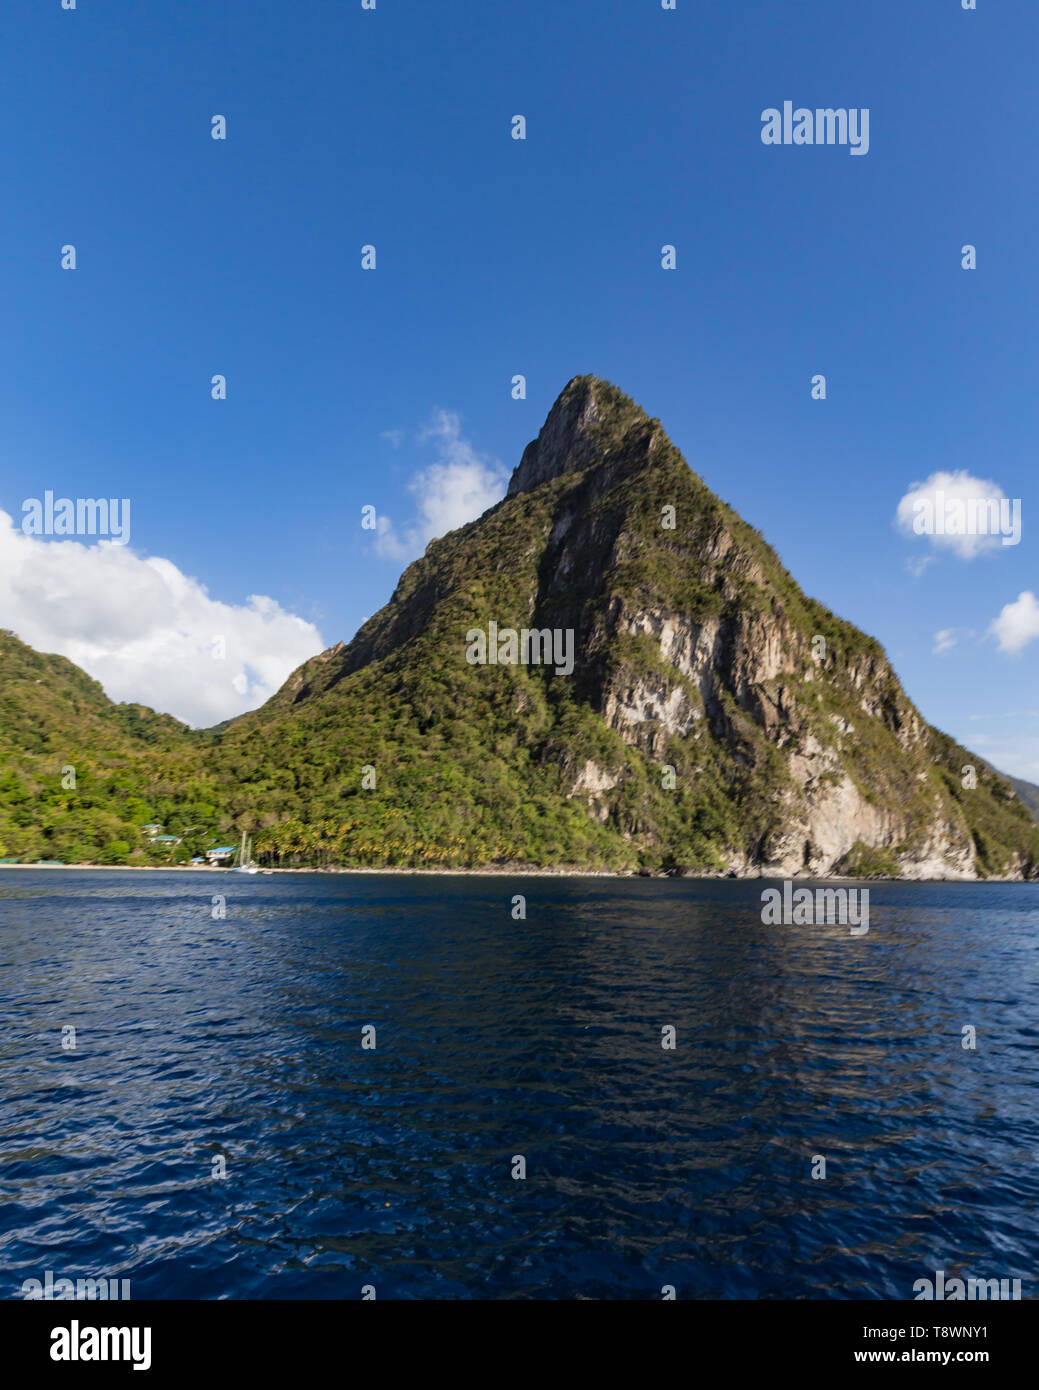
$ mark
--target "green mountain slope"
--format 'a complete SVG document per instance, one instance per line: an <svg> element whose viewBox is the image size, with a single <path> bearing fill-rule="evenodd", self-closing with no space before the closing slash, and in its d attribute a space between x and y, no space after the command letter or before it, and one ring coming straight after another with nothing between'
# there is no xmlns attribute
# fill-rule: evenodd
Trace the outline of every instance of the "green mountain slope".
<svg viewBox="0 0 1039 1390"><path fill-rule="evenodd" d="M922 722L876 642L803 595L770 547L695 476L656 421L610 384L584 376L569 383L514 475L506 499L478 520L437 541L405 572L391 600L355 637L303 665L268 705L232 725L222 736L221 765L234 811L294 823L284 844L274 823L261 843L289 855L303 825L329 821L322 853L344 863L477 864L507 860L547 865L741 872L899 872L910 876L1033 874L1039 861L1037 827L1003 779ZM471 665L466 661L467 633L493 621L503 628L573 630L577 656L571 676L541 665ZM977 787L962 785L974 765Z"/></svg>
<svg viewBox="0 0 1039 1390"><path fill-rule="evenodd" d="M1039 786L1022 779L1010 777L1007 778L1019 799L1039 822Z"/></svg>
<svg viewBox="0 0 1039 1390"><path fill-rule="evenodd" d="M139 827L149 822L184 826L216 823L215 784L204 771L209 738L191 731L172 718L137 705L112 703L97 683L64 657L39 654L5 630L0 633L0 857L110 863L167 862L171 851L151 848Z"/></svg>
<svg viewBox="0 0 1039 1390"><path fill-rule="evenodd" d="M178 828L200 820L218 837L246 828L268 862L460 867L502 863L628 870L794 874L895 873L910 877L1039 876L1039 828L1006 779L925 723L906 697L879 644L803 594L767 543L693 474L660 426L616 388L594 377L569 382L514 474L506 498L476 521L434 542L402 576L392 599L354 637L305 663L266 706L203 736L157 716L107 704L96 685L66 663L46 668L47 698L0 670L0 699L12 689L23 718L8 750L23 799L13 805L0 786L0 841L22 854L34 804L53 812L55 760L82 758L95 804L58 806L64 816L92 811L116 817L91 832L124 843L137 816ZM496 628L572 634L573 665L470 663L474 631ZM38 827L46 846L62 844L63 824ZM29 726L34 723L47 745L33 749Z"/></svg>

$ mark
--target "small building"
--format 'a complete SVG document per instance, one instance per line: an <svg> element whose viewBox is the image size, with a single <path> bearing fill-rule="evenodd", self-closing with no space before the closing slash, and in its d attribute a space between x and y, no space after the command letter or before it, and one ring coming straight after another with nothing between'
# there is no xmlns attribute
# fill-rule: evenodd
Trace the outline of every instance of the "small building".
<svg viewBox="0 0 1039 1390"><path fill-rule="evenodd" d="M148 835L150 839L154 839L158 837L164 828L161 824L150 823L140 827L142 831Z"/></svg>
<svg viewBox="0 0 1039 1390"><path fill-rule="evenodd" d="M228 863L233 857L237 851L235 846L219 847L206 851L206 861L213 865L223 865Z"/></svg>
<svg viewBox="0 0 1039 1390"><path fill-rule="evenodd" d="M151 843L159 845L176 845L181 842L180 837L165 835L153 835L151 838Z"/></svg>

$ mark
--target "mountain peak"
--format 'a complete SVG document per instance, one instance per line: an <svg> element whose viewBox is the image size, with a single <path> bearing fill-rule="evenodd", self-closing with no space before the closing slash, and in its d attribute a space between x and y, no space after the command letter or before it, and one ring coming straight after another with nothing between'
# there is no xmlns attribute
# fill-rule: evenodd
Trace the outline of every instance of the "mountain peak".
<svg viewBox="0 0 1039 1390"><path fill-rule="evenodd" d="M537 438L528 444L510 481L507 496L511 497L534 488L565 473L576 472L602 461L622 448L633 444L643 456L648 452L655 433L660 431L659 423L651 420L638 404L610 382L591 375L573 377L554 403Z"/></svg>

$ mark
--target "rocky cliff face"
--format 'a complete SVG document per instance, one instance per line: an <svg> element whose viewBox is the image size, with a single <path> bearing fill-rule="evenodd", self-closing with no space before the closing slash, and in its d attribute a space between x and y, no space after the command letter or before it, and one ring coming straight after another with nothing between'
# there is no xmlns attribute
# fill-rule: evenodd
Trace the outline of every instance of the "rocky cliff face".
<svg viewBox="0 0 1039 1390"><path fill-rule="evenodd" d="M605 383L579 377L566 388L511 479L508 497L581 476L556 507L541 569L545 579L535 605L542 622L575 623L583 633L587 658L607 657L586 696L610 729L652 763L664 766L675 739L692 748L695 779L697 743L710 742L724 753L737 780L742 766L774 769L773 785L762 790L774 807L772 827L759 838L719 847L722 868L739 873L828 875L854 866L855 851L876 850L905 878L975 877L980 868L968 816L939 774L929 728L910 705L880 649L842 624L835 651L826 638L836 620L805 602L762 542L722 507L708 504L702 484L679 463L661 430ZM702 593L717 595L717 611L696 617L682 611L668 592L624 585L624 595L613 593L599 621L590 621L597 580L614 590L610 580L655 545L688 570ZM590 814L607 823L614 815L618 771L587 760L576 771L569 793L585 800ZM600 500L632 481L645 489L660 517L632 516L628 507L604 508ZM623 638L642 639L644 660L636 665L608 659ZM866 775L866 744L881 751L886 764L880 777ZM1012 875L1028 868L1027 853L1011 853L1002 867ZM972 762L965 753L960 776Z"/></svg>
<svg viewBox="0 0 1039 1390"><path fill-rule="evenodd" d="M411 796L408 767L431 766L416 738L433 739L445 768L461 756L453 741L461 718L483 764L467 785L475 816L514 859L688 871L787 875L886 872L913 878L1036 875L1039 857L1036 826L1005 780L927 725L908 700L879 645L803 594L762 537L719 500L689 468L659 425L612 385L588 376L569 382L513 474L506 498L478 521L438 541L404 575L392 600L354 639L302 667L265 711L242 722L242 738L259 722L270 739L285 736L289 709L306 710L305 730L342 728L353 757L369 763L376 754L355 736L361 698L380 702L390 721L374 742L395 762L399 796ZM571 676L534 666L470 666L463 659L467 630L497 626L573 631L577 658ZM546 848L531 831L517 834L487 788L509 786L509 805L538 804L546 816L566 807L565 825ZM413 814L436 813L427 783Z"/></svg>

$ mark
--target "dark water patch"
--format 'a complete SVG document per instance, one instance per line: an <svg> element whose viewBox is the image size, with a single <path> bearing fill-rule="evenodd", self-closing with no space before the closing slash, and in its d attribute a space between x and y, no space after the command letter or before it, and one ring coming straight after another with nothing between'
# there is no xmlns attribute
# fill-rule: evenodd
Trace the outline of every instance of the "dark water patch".
<svg viewBox="0 0 1039 1390"><path fill-rule="evenodd" d="M853 939L843 927L763 927L759 883L304 875L254 877L54 871L11 874L0 883L0 1277L10 1298L28 1277L130 1277L134 1297L357 1297L368 1283L383 1297L657 1297L668 1283L683 1297L911 1297L914 1280L959 1267L978 1277L1018 1278L1032 1297L1039 1222L1036 1003L1039 885L871 885L870 933ZM376 1025L378 1048L362 1050L361 1028ZM515 893L527 896L526 921L510 916ZM811 1180L813 1155L826 1156L827 1178ZM661 1049L663 1026L677 1029L677 1050ZM64 1026L76 1027L76 1051L62 1051ZM525 1156L527 1179L511 1178L513 1156ZM212 918L213 894L226 895L226 917ZM964 1026L977 1028L976 1050L961 1047Z"/></svg>

